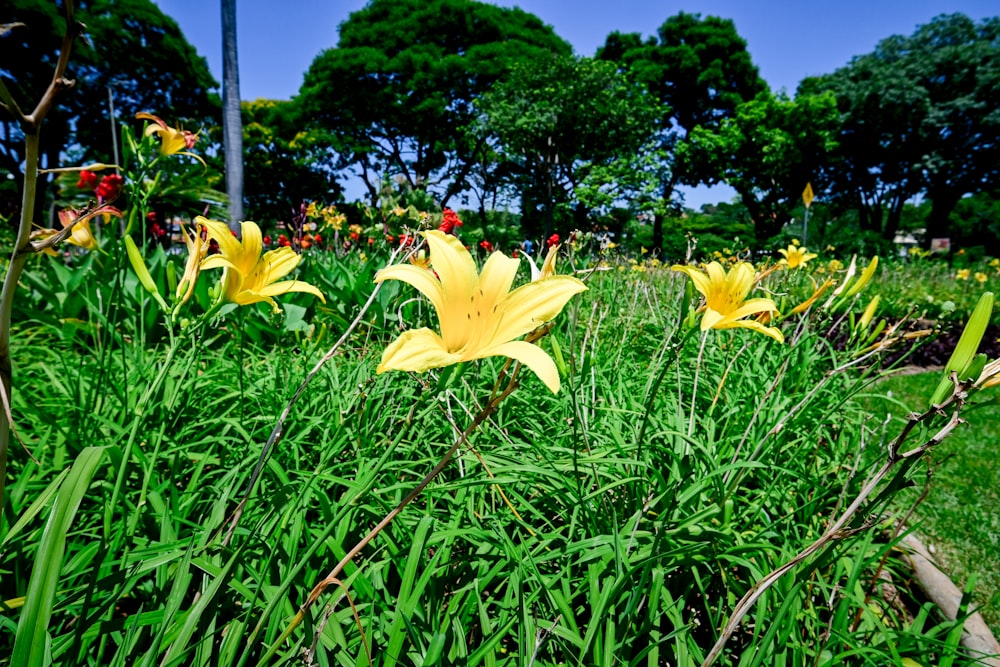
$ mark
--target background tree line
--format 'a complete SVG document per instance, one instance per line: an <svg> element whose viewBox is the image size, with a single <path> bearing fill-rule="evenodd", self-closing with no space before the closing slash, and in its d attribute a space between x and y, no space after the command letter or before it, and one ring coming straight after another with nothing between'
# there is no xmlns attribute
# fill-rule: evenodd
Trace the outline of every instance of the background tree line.
<svg viewBox="0 0 1000 667"><path fill-rule="evenodd" d="M598 226L630 233L647 245L674 253L688 230L721 243L767 244L801 213L801 192L808 181L817 193L816 230L876 243L890 240L902 227L925 225L927 237L966 235L997 246L1000 152L1000 18L975 22L961 14L941 15L908 36L891 36L831 74L803 80L793 97L769 90L731 20L681 13L667 18L652 36L611 32L593 57L575 56L569 44L531 13L469 0L374 0L341 25L338 44L316 55L294 100L243 102L246 216L266 223L289 218L303 200L343 203L346 183L361 183L366 203L377 205L388 183L400 193L444 206L475 208L484 221L493 209L519 210L522 233L532 236ZM46 166L114 161L112 123L131 123L136 111L151 110L202 132L200 151L209 157L210 173L181 175L221 189L223 176L217 84L175 23L148 0L82 0L78 4L89 35L72 61L76 84L43 134ZM62 35L61 10L53 0L6 0L0 9L0 23L24 23L0 37L0 74L22 99L34 99L45 84ZM0 191L6 216L12 209L21 160L19 130L0 108ZM737 203L686 211L677 186L727 183L738 192ZM196 189L181 204L200 201ZM59 196L54 186L40 196Z"/></svg>

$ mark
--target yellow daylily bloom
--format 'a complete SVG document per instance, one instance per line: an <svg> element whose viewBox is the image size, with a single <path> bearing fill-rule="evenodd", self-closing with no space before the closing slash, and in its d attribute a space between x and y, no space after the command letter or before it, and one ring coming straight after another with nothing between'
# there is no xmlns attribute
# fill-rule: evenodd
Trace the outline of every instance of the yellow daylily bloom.
<svg viewBox="0 0 1000 667"><path fill-rule="evenodd" d="M784 342L784 337L780 330L774 327L766 327L758 321L743 319L758 313L769 313L777 310L775 303L770 299L760 298L747 300L747 296L755 284L755 275L753 267L745 262L736 263L728 272L717 262L710 262L704 272L692 266L674 265L671 270L683 272L689 276L697 289L705 298L704 313L701 323L701 331L710 329L747 328L768 336L780 342Z"/></svg>
<svg viewBox="0 0 1000 667"><path fill-rule="evenodd" d="M197 279L200 273L202 263L206 257L209 246L208 240L203 238L197 225L192 234L182 223L181 234L187 248L188 254L183 275L177 287L176 296L180 303L186 303L193 293Z"/></svg>
<svg viewBox="0 0 1000 667"><path fill-rule="evenodd" d="M778 262L786 266L790 269L794 269L804 265L805 263L818 256L816 253L808 253L806 247L800 246L796 242L786 248L777 250L784 258Z"/></svg>
<svg viewBox="0 0 1000 667"><path fill-rule="evenodd" d="M99 215L110 215L121 217L120 210L108 205L102 205L94 209L82 213L74 209L64 209L59 211L58 217L63 229L72 224L71 235L65 239L69 243L88 250L96 250L98 245L90 227L90 220ZM33 232L31 236L31 240L44 240L58 233L56 229L40 229ZM58 252L52 247L45 247L42 251L51 256L58 256Z"/></svg>
<svg viewBox="0 0 1000 667"><path fill-rule="evenodd" d="M198 140L198 134L172 127L158 117L147 112L138 112L135 118L151 121L153 124L146 127L145 132L146 136L157 135L161 138L160 155L167 156L178 154L193 157L204 165L204 160L199 156L188 151Z"/></svg>
<svg viewBox="0 0 1000 667"><path fill-rule="evenodd" d="M969 269L960 269L956 272L955 279L958 280L968 280L971 273Z"/></svg>
<svg viewBox="0 0 1000 667"><path fill-rule="evenodd" d="M420 372L461 362L495 356L505 356L516 360L531 369L553 393L560 389L559 373L552 358L538 346L517 339L556 317L572 296L588 289L581 281L571 276L554 275L511 290L520 261L497 251L491 254L479 273L469 252L457 238L437 230L423 232L429 249L432 271L407 264L392 265L378 272L374 281L398 280L408 283L428 298L438 314L441 334L427 328L406 331L385 349L376 372L398 370Z"/></svg>
<svg viewBox="0 0 1000 667"><path fill-rule="evenodd" d="M247 221L241 223L243 238L242 242L235 238L226 223L211 220L198 216L195 221L206 228L208 237L216 241L220 250L219 254L209 256L201 262L200 269L223 268L223 295L226 301L246 305L264 301L269 303L275 312L281 311L272 297L291 292L304 292L312 294L325 303L325 298L317 288L303 281L278 281L296 268L302 258L289 247L282 247L262 254L262 237L260 229L256 223Z"/></svg>

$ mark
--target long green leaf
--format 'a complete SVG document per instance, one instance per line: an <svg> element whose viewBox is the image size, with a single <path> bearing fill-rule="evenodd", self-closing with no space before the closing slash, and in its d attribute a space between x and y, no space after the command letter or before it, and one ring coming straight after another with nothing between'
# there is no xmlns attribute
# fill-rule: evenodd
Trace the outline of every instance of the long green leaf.
<svg viewBox="0 0 1000 667"><path fill-rule="evenodd" d="M59 491L44 530L29 582L25 603L19 621L10 664L22 667L41 667L45 659L49 622L51 618L58 581L66 546L67 534L96 469L102 458L105 447L89 447L81 451Z"/></svg>

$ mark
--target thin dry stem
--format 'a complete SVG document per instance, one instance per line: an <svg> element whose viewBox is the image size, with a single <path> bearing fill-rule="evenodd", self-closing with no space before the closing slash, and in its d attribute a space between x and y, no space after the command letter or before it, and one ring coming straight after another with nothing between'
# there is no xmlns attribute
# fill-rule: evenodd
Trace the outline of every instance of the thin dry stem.
<svg viewBox="0 0 1000 667"><path fill-rule="evenodd" d="M861 507L900 461L918 458L943 440L961 421L959 414L967 396L965 389L967 385L958 382L953 372L952 379L955 384L955 390L951 397L940 405L933 405L922 414L912 414L901 432L889 445L887 459L881 467L865 484L851 503L820 537L784 564L772 571L751 588L735 606L717 641L702 663L701 667L710 667L721 654L728 641L761 596L787 573L832 541L857 532L846 528ZM898 452L915 427L945 412L948 408L952 410L949 421L925 442L903 453Z"/></svg>

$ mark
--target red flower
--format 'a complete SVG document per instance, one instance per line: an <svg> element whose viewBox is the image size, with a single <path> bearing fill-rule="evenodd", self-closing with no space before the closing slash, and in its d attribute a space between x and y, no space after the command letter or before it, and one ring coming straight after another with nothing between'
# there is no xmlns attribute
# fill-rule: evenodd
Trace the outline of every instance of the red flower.
<svg viewBox="0 0 1000 667"><path fill-rule="evenodd" d="M271 237L269 235L265 235L262 239L262 243L266 246L270 245L272 241Z"/></svg>
<svg viewBox="0 0 1000 667"><path fill-rule="evenodd" d="M96 187L95 194L100 201L108 201L117 197L123 184L123 179L120 175L114 174L110 174L103 177L100 182Z"/></svg>
<svg viewBox="0 0 1000 667"><path fill-rule="evenodd" d="M101 178L94 172L87 170L80 171L80 177L77 184L77 188L93 191L97 186Z"/></svg>
<svg viewBox="0 0 1000 667"><path fill-rule="evenodd" d="M448 208L443 208L443 219L441 224L438 229L447 234L453 234L455 227L463 226L463 222L458 217L456 212Z"/></svg>
<svg viewBox="0 0 1000 667"><path fill-rule="evenodd" d="M387 234L385 236L385 240L390 244L394 243L396 239L393 235Z"/></svg>
<svg viewBox="0 0 1000 667"><path fill-rule="evenodd" d="M322 240L321 235L317 234L313 236L313 241L318 244L322 244Z"/></svg>
<svg viewBox="0 0 1000 667"><path fill-rule="evenodd" d="M358 241L360 237L358 233L356 232L350 232L350 239L353 241Z"/></svg>
<svg viewBox="0 0 1000 667"><path fill-rule="evenodd" d="M493 252L493 246L488 240L484 240L479 243L480 247L487 252Z"/></svg>
<svg viewBox="0 0 1000 667"><path fill-rule="evenodd" d="M546 243L546 247L549 248L560 243L560 238L558 234L553 234L547 239Z"/></svg>
<svg viewBox="0 0 1000 667"><path fill-rule="evenodd" d="M519 258L519 254L518 249L514 248L512 252L511 257L517 259L515 258Z"/></svg>
<svg viewBox="0 0 1000 667"><path fill-rule="evenodd" d="M412 237L408 235L404 235L399 238L399 245L403 247L407 247L411 245L413 241Z"/></svg>
<svg viewBox="0 0 1000 667"><path fill-rule="evenodd" d="M285 234L280 234L278 238L278 245L282 247L289 247L291 244L288 238Z"/></svg>

